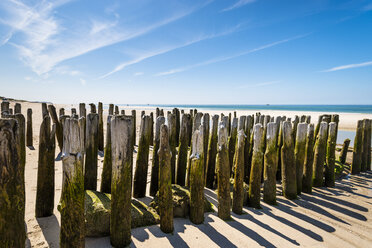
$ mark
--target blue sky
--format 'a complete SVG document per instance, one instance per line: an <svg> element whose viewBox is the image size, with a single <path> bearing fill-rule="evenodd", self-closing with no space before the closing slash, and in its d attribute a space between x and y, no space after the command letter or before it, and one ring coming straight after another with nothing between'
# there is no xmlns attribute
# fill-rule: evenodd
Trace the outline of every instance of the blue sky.
<svg viewBox="0 0 372 248"><path fill-rule="evenodd" d="M95 102L100 100L106 103L153 104L322 104L372 104L372 0L367 0L183 0L29 0L0 0L0 95L20 99L51 101L61 103Z"/></svg>

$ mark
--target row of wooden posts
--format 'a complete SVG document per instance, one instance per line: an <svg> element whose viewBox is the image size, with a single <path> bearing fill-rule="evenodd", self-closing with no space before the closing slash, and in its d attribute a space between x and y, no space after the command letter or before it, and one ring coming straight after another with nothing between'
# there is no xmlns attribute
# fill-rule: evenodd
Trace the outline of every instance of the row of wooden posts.
<svg viewBox="0 0 372 248"><path fill-rule="evenodd" d="M131 197L144 197L146 193L149 154L151 144L153 148L150 189L151 197L159 191L160 229L166 233L173 232L173 217L171 184L175 183L190 188L190 220L197 225L204 222L204 187L218 190L218 216L225 220L230 219L230 211L241 215L244 205L260 208L261 185L263 181L263 200L269 204L276 204L276 182L281 179L283 196L293 200L302 192L311 193L312 187L333 187L335 183L335 150L339 118L338 115L321 115L314 129L314 124L310 124L310 116L295 117L293 121L285 116L275 118L259 114L236 117L236 113L225 116L214 115L211 119L208 113L202 113L195 110L186 113L175 108L164 117L164 111L157 108L155 120L153 114L147 115L142 110L136 165L133 178L133 154L136 138L136 110L131 111L131 115L125 115L124 109L119 115L119 107L109 104L109 114L107 118L106 142L103 146L103 104L99 103L97 113L95 104L90 104L91 112L86 114L85 104L79 104L79 116L73 108L70 116L65 115L65 110L61 108L57 117L55 106L42 103L43 119L40 130L37 194L36 201L36 217L52 216L54 205L54 159L56 143L55 137L62 152L63 174L63 185L59 209L61 213L61 223L60 242L61 247L84 247L84 189L97 190L97 162L98 150L104 150L104 160L100 191L111 194L110 238L113 246L120 247L127 245L131 242ZM6 217L0 220L0 245L21 247L26 234L21 232L24 218L24 185L25 145L32 146L32 109L27 109L27 129L20 105L14 107L15 116L11 114L8 101L1 104L2 118L0 123L1 141L0 160L2 168L0 182L8 198L0 197L0 213ZM357 135L355 140L352 173L370 169L370 157L371 121L365 120L358 123ZM349 143L345 142L339 159L345 163ZM248 199L244 202L244 183L249 184ZM232 200L230 193L230 178L233 178L233 195ZM25 136L31 136L31 144L26 140ZM20 208L14 208L14 204L19 204Z"/></svg>

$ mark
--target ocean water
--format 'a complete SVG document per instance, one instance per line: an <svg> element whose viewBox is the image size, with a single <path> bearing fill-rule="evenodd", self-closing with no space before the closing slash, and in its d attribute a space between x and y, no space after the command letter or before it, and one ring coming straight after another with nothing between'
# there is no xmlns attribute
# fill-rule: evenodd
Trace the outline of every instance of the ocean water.
<svg viewBox="0 0 372 248"><path fill-rule="evenodd" d="M142 105L145 106L172 107L185 108L208 109L215 110L219 109L224 110L275 110L298 111L323 112L333 112L356 113L372 113L372 105L181 105L177 104L157 105L150 104L152 105Z"/></svg>
<svg viewBox="0 0 372 248"><path fill-rule="evenodd" d="M353 147L354 145L354 141L356 133L355 131L347 131L339 130L338 133L337 138L337 142L335 143L339 144L343 144L344 140L348 138L350 139L350 146Z"/></svg>

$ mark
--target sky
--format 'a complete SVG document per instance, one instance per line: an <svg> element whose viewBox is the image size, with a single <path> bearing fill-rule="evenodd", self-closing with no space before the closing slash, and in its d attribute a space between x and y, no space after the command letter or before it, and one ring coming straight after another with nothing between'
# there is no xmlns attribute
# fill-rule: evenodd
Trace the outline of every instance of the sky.
<svg viewBox="0 0 372 248"><path fill-rule="evenodd" d="M372 104L372 0L171 0L0 0L0 96L37 101L48 101L58 103L98 102L121 104Z"/></svg>

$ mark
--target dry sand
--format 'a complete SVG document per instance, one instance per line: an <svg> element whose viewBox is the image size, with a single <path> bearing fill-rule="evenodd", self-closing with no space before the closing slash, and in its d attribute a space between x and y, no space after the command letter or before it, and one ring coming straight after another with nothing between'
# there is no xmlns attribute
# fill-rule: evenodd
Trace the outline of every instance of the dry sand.
<svg viewBox="0 0 372 248"><path fill-rule="evenodd" d="M324 188L315 189L312 195L304 194L296 201L289 201L278 195L278 206L272 206L262 203L263 209L244 208L245 214L239 216L232 214L233 220L225 222L219 219L215 213L206 213L204 224L196 226L186 219L174 219L175 229L174 234L165 234L161 232L159 226L154 226L132 229L132 247L218 247L293 247L297 246L306 247L372 247L372 224L371 220L372 200L372 172L367 172L357 176L351 176L336 182L336 189ZM22 112L25 116L27 108L33 108L34 150L27 148L26 153L27 159L25 175L26 181L26 201L27 247L59 247L59 231L60 215L57 208L61 192L62 172L62 161L55 161L55 203L54 216L36 219L34 213L37 181L38 139L41 120L41 104L22 102ZM340 113L340 129L347 130L354 130L357 119L372 118L372 115L358 114L348 114ZM110 247L109 237L102 238L86 238L86 247ZM281 111L260 111L264 114L293 116L304 114L299 112ZM217 207L216 195L213 191L205 190L206 196ZM103 158L99 157L98 169L99 185ZM321 113L304 113L312 115L312 122L317 121L317 116ZM68 114L71 105L56 105L57 109L63 106ZM140 117L140 112L137 112L137 131L139 131ZM255 113L252 111L238 111L238 115ZM207 111L212 114L218 114L222 111ZM127 112L135 107L125 107ZM148 114L154 108L146 108ZM144 201L149 203L150 197L146 197ZM141 110L145 107L139 107L135 109ZM347 158L351 158L350 152ZM57 147L56 156L59 152Z"/></svg>

